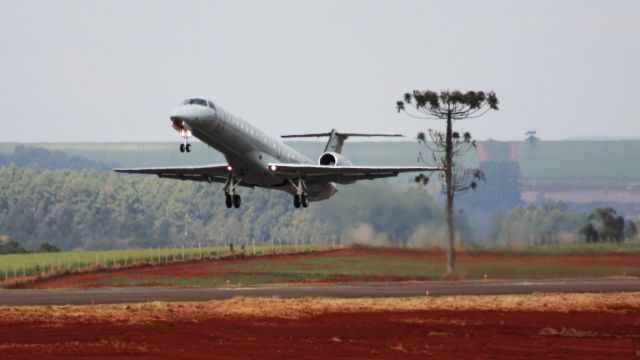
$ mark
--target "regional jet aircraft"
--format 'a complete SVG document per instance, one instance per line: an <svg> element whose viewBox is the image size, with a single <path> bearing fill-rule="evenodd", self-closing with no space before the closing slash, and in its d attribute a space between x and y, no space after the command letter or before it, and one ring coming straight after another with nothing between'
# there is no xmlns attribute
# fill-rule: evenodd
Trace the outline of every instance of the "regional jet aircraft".
<svg viewBox="0 0 640 360"><path fill-rule="evenodd" d="M312 161L278 140L268 137L265 133L243 120L229 113L210 101L198 98L184 100L172 113L170 117L173 128L184 138L179 148L181 152L191 152L192 148L189 139L194 136L223 154L228 162L224 164L182 167L138 168L116 169L115 171L123 173L154 174L162 178L224 183L225 201L227 207L240 208L241 198L237 191L239 186L252 188L259 187L284 191L293 195L294 208L308 207L310 201L326 200L337 192L335 184L351 184L359 180L392 177L405 172L417 172L442 170L435 167L401 167L355 166L341 154L344 141L349 137L360 136L402 136L398 135L342 133L333 130L328 133L281 136L285 138L302 137L330 137L327 144L317 163Z"/></svg>

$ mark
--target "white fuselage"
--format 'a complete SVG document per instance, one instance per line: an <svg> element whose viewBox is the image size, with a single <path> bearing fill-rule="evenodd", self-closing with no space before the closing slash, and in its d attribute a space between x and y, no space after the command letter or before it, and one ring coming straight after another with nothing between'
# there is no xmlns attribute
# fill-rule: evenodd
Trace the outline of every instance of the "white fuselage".
<svg viewBox="0 0 640 360"><path fill-rule="evenodd" d="M205 104L183 104L177 107L171 114L171 120L176 131L187 130L194 136L223 154L232 168L231 172L242 179L243 185L279 189L295 195L295 189L287 179L281 178L268 170L268 163L282 163L315 164L312 160L302 155L277 139L272 138L254 126L238 117L232 115L213 103L209 102ZM310 200L316 201L328 198L337 192L335 185L329 182L309 186L307 190Z"/></svg>

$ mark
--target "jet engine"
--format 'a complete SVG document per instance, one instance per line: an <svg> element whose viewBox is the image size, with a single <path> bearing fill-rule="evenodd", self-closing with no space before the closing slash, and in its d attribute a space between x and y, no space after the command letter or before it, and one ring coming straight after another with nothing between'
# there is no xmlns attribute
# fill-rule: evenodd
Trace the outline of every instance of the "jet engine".
<svg viewBox="0 0 640 360"><path fill-rule="evenodd" d="M352 164L347 158L338 153L332 152L326 152L321 155L318 161L319 165L330 166L351 166ZM355 182L355 180L351 180L346 177L344 179L334 180L334 182L346 185L351 184Z"/></svg>
<svg viewBox="0 0 640 360"><path fill-rule="evenodd" d="M321 155L318 161L319 165L330 166L349 166L353 164L345 157L338 153L332 152L326 152Z"/></svg>

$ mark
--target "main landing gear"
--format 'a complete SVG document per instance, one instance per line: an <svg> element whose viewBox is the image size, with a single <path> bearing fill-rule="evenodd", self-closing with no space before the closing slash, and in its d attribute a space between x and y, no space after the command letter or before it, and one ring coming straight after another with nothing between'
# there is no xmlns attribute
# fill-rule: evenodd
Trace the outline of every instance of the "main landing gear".
<svg viewBox="0 0 640 360"><path fill-rule="evenodd" d="M292 186L296 189L296 193L293 197L293 204L296 209L301 207L306 208L309 206L309 199L306 193L306 186L303 179L299 178L297 184L293 181L289 180Z"/></svg>
<svg viewBox="0 0 640 360"><path fill-rule="evenodd" d="M306 209L309 205L309 200L307 195L305 194L300 194L302 195L295 194L293 197L293 203L295 208L300 208L301 206Z"/></svg>
<svg viewBox="0 0 640 360"><path fill-rule="evenodd" d="M241 199L240 195L236 194L236 187L240 184L241 180L236 180L232 177L228 177L227 181L224 187L225 195L225 203L227 208L239 208L241 205Z"/></svg>
<svg viewBox="0 0 640 360"><path fill-rule="evenodd" d="M225 194L225 203L228 209L229 208L233 208L231 207L239 208L241 204L241 199L240 195L236 194Z"/></svg>

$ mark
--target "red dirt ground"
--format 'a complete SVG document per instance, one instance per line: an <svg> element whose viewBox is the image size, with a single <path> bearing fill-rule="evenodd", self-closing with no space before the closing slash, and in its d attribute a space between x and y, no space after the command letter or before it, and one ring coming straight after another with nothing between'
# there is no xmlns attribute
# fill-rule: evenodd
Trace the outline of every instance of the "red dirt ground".
<svg viewBox="0 0 640 360"><path fill-rule="evenodd" d="M187 318L146 322L113 323L109 321L52 323L42 321L20 322L7 322L0 319L0 359L31 359L36 358L59 359L75 358L92 359L136 359L151 358L174 359L224 359L343 358L394 359L411 358L468 359L494 358L507 359L538 358L571 359L631 359L640 356L640 311L636 309L619 309L619 313L581 312L472 311L400 311L323 314L301 319L272 318L267 316L246 318L214 317L202 321Z"/></svg>
<svg viewBox="0 0 640 360"><path fill-rule="evenodd" d="M100 280L111 278L133 278L166 276L180 278L209 277L229 270L220 268L232 261L242 261L248 263L259 263L272 260L277 257L278 261L284 263L298 260L309 256L319 257L324 256L374 256L403 258L434 263L443 263L444 259L443 253L439 251L421 251L401 249L367 248L352 248L339 250L288 255L270 255L232 260L212 260L196 262L162 264L158 266L152 266L70 275L38 280L32 283L26 283L14 287L27 288L76 288L108 286L114 286L107 283L101 285ZM539 256L512 256L496 253L476 253L460 252L457 256L458 264L488 264L521 265L543 264L554 265L597 266L635 266L640 267L640 255L623 253ZM370 277L376 281L391 281L412 280L412 278L376 278ZM349 282L349 279L342 278L336 279L327 278L320 280L324 283L341 282Z"/></svg>

